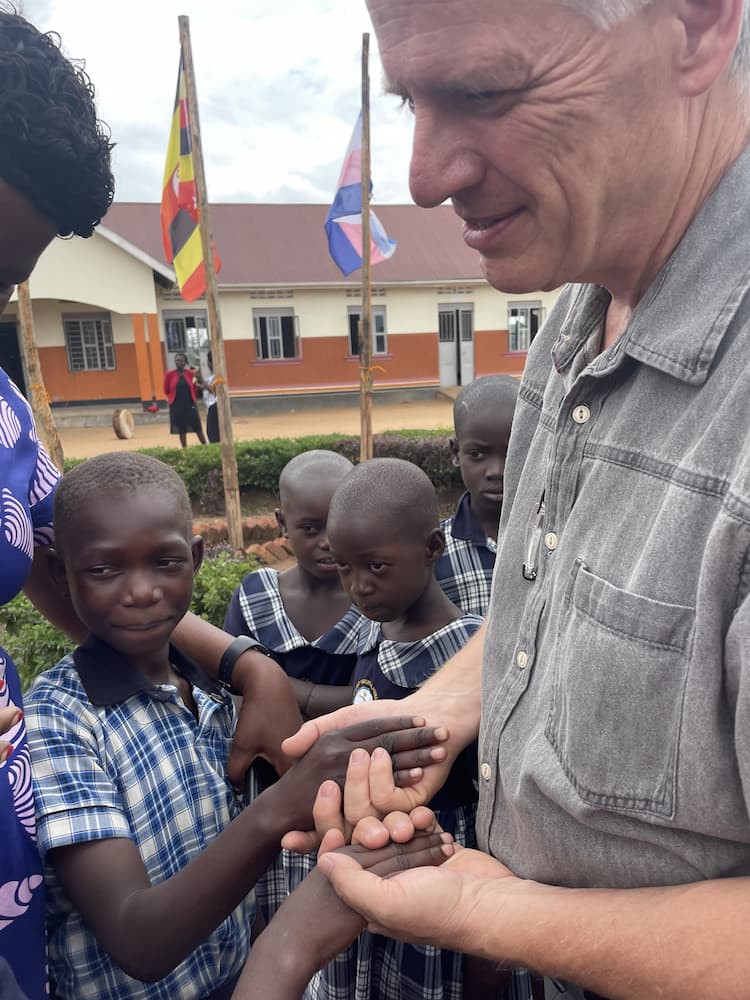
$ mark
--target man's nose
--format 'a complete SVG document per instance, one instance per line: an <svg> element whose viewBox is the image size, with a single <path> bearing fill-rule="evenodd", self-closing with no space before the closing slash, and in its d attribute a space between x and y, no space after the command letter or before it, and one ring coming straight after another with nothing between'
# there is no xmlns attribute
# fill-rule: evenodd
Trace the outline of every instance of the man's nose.
<svg viewBox="0 0 750 1000"><path fill-rule="evenodd" d="M432 109L420 109L418 103L415 107L415 118L409 181L411 194L416 204L424 208L435 207L464 191L476 186L481 180L484 172L483 160L472 150L469 138L460 128L460 123L442 119L439 112Z"/></svg>

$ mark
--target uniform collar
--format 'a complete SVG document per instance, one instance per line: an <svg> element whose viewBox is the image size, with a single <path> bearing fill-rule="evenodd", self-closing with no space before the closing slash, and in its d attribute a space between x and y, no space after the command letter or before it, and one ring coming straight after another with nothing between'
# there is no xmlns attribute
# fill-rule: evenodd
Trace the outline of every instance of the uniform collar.
<svg viewBox="0 0 750 1000"><path fill-rule="evenodd" d="M487 536L473 512L471 505L471 495L467 490L460 498L453 516L450 530L453 538L473 542L480 545L486 545Z"/></svg>
<svg viewBox="0 0 750 1000"><path fill-rule="evenodd" d="M750 229L750 200L746 197L750 182L750 146L745 148L709 197L639 303L626 330L617 342L593 362L588 371L595 375L607 375L626 355L696 387L705 382L717 351L750 285L750 263L747 233ZM610 296L604 288L589 285L576 288L552 352L556 370L565 371L603 317Z"/></svg>
<svg viewBox="0 0 750 1000"><path fill-rule="evenodd" d="M100 639L90 635L85 642L74 651L73 660L80 679L91 703L100 707L110 707L123 702L134 695L143 692L158 700L167 700L172 696L165 688L155 685L131 664L127 658ZM201 689L214 698L225 700L222 692L194 662L170 645L170 660L175 668L191 685Z"/></svg>

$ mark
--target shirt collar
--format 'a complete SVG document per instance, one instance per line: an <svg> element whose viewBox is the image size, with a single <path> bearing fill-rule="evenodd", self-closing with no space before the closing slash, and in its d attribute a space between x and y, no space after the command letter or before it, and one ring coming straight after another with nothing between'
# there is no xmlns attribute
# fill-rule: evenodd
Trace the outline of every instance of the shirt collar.
<svg viewBox="0 0 750 1000"><path fill-rule="evenodd" d="M589 368L593 375L605 375L619 363L624 354L689 384L700 385L705 382L717 351L750 285L750 263L748 259L747 233L750 228L750 200L746 197L750 182L750 145L742 152L704 204L679 243L637 306L623 335L610 349L599 356ZM580 286L574 293L552 353L557 371L565 371L601 319L610 299L606 290L596 286Z"/></svg>
<svg viewBox="0 0 750 1000"><path fill-rule="evenodd" d="M471 495L467 490L460 498L453 516L450 530L453 538L469 541L482 545L486 545L487 537L479 522L473 513L471 505Z"/></svg>
<svg viewBox="0 0 750 1000"><path fill-rule="evenodd" d="M73 658L76 669L89 699L96 706L111 707L124 701L136 694L143 692L158 700L168 700L171 696L170 692L154 684L131 664L127 658L100 639L90 635L85 642L74 651ZM169 651L170 661L178 672L193 686L198 687L217 700L226 701L226 696L194 662L170 644Z"/></svg>

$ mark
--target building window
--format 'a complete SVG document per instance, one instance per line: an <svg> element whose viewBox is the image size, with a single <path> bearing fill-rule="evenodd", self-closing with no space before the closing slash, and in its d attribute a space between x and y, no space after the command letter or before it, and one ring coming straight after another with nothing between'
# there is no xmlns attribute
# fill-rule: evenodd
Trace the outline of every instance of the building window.
<svg viewBox="0 0 750 1000"><path fill-rule="evenodd" d="M111 320L108 315L88 315L77 317L63 317L64 336L70 371L105 370L114 370L116 366Z"/></svg>
<svg viewBox="0 0 750 1000"><path fill-rule="evenodd" d="M375 306L372 310L372 342L374 355L383 355L388 353L386 319L385 306ZM359 356L359 324L361 317L361 307L349 307L348 313L349 335L349 352L351 356Z"/></svg>
<svg viewBox="0 0 750 1000"><path fill-rule="evenodd" d="M297 319L292 310L280 310L253 310L253 316L256 350L256 359L261 360L273 360L292 359L300 356L299 345L299 336L297 330Z"/></svg>
<svg viewBox="0 0 750 1000"><path fill-rule="evenodd" d="M528 301L526 302L509 302L508 310L509 352L527 352L543 321L543 311L541 301Z"/></svg>
<svg viewBox="0 0 750 1000"><path fill-rule="evenodd" d="M174 368L174 355L182 353L187 357L189 365L196 369L200 367L202 358L210 348L210 341L206 311L197 311L193 313L187 313L169 310L163 312L167 368Z"/></svg>

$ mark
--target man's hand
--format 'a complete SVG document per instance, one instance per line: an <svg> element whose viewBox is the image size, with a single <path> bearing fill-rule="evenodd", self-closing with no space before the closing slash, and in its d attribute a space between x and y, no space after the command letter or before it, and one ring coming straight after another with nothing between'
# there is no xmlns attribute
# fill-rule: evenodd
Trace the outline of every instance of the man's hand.
<svg viewBox="0 0 750 1000"><path fill-rule="evenodd" d="M454 855L438 868L419 868L400 873L386 879L363 869L356 856L330 852L319 859L318 870L329 879L341 899L365 918L371 931L412 943L432 945L472 954L477 945L476 929L470 922L487 885L501 879L507 880L509 890L520 881L504 866L483 853L454 845Z"/></svg>

